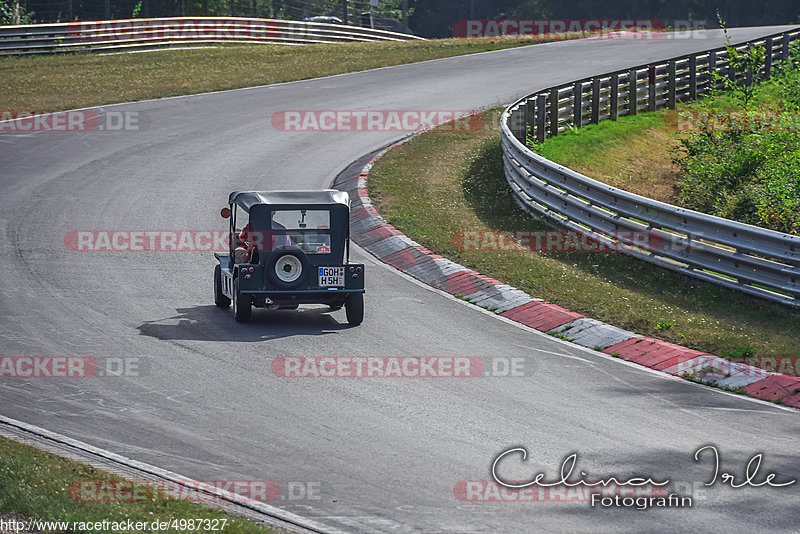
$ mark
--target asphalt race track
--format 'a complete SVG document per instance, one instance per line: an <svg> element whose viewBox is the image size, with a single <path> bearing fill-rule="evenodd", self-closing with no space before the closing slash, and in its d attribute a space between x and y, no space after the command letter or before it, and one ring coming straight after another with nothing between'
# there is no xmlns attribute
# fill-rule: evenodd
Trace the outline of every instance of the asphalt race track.
<svg viewBox="0 0 800 534"><path fill-rule="evenodd" d="M252 323L241 325L213 305L211 276L215 260L210 253L85 253L68 251L63 239L70 230L116 230L225 229L218 213L231 190L327 187L352 160L401 137L402 133L286 133L271 128L270 116L278 110L468 110L500 105L538 89L615 69L721 46L720 32L706 32L689 39L573 41L494 52L267 87L111 106L101 111L138 112L138 131L0 133L0 316L0 355L78 355L98 358L139 358L140 376L110 376L81 379L0 379L0 414L58 432L102 448L201 480L275 480L283 489L293 482L319 487L319 499L277 499L272 504L346 532L493 533L546 532L797 532L800 519L798 483L781 489L703 487L715 470L709 456L695 463L693 453L706 444L718 445L723 469L741 476L751 456L765 453L757 480L774 471L777 481L800 479L797 448L800 425L797 412L656 374L515 325L414 282L356 249L354 258L367 264L366 320L361 327L348 328L343 312L310 307L292 313L255 310ZM556 476L565 456L576 451L588 479L641 476L693 485L694 507L638 510L563 502L461 502L452 491L460 480L488 480L495 455L516 445L530 450L528 462L508 461L507 478L527 479L540 470ZM526 376L459 379L281 379L269 369L277 356L468 356L524 359ZM736 42L781 31L775 27L731 30Z"/></svg>

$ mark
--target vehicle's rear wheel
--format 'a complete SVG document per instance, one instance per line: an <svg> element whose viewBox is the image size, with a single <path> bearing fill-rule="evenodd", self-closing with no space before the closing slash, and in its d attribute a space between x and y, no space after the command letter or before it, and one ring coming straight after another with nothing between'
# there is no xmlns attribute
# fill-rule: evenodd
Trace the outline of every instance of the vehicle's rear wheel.
<svg viewBox="0 0 800 534"><path fill-rule="evenodd" d="M346 311L346 315L348 322L351 326L357 326L362 323L364 314L364 304L363 293L351 293L345 305Z"/></svg>
<svg viewBox="0 0 800 534"><path fill-rule="evenodd" d="M222 289L221 273L221 269L220 265L217 265L214 270L214 299L215 305L221 308L227 308L231 305L231 300L223 294Z"/></svg>
<svg viewBox="0 0 800 534"><path fill-rule="evenodd" d="M287 246L283 246L275 249L267 260L265 270L268 281L275 287L282 289L293 289L301 286L308 278L311 266L307 256L302 250L296 247Z"/></svg>
<svg viewBox="0 0 800 534"><path fill-rule="evenodd" d="M233 309L235 320L238 322L246 322L250 319L252 308L251 309L252 302L250 296L240 294L239 287L239 280L238 277L234 279L233 298Z"/></svg>

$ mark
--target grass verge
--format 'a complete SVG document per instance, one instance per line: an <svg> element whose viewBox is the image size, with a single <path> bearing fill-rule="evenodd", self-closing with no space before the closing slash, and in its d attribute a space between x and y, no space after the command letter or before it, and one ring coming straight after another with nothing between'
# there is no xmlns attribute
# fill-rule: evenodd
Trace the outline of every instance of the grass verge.
<svg viewBox="0 0 800 534"><path fill-rule="evenodd" d="M663 111L622 118L617 122L609 121L579 129L572 128L557 137L547 139L543 144L529 143L531 149L549 159L618 188L697 211L791 234L800 234L800 146L797 135L797 112L800 107L800 46L794 52L792 65L782 64L771 79L754 86L749 100L745 104L740 89L717 94L678 108L678 112L694 112L697 119L679 120L674 112ZM713 118L709 124L701 116Z"/></svg>
<svg viewBox="0 0 800 534"><path fill-rule="evenodd" d="M677 132L671 131L667 124L667 112L661 111L633 116L620 117L618 121L604 121L596 125L589 125L583 128L565 132L559 136L547 139L545 143L529 146L546 158L561 164L581 173L618 188L663 202L676 203L679 191L680 165L676 162L684 155Z"/></svg>
<svg viewBox="0 0 800 534"><path fill-rule="evenodd" d="M249 534L274 534L273 530L254 524L242 519L231 517L221 510L186 501L96 502L79 502L71 499L68 494L69 485L79 481L118 480L122 479L84 464L63 458L0 436L0 516L74 523L91 522L142 522L151 525L155 521L170 521L185 519L194 519L227 521L224 531ZM69 527L65 529L57 529L52 532L96 532L96 530ZM189 532L189 529L169 529L168 532ZM150 528L140 530L126 530L126 532L151 532Z"/></svg>
<svg viewBox="0 0 800 534"><path fill-rule="evenodd" d="M539 40L523 37L516 39L446 39L418 41L327 44L297 46L275 45L247 45L106 55L83 53L0 58L0 110L52 111L245 87L292 81L441 58L528 45L549 40L545 35Z"/></svg>
<svg viewBox="0 0 800 534"><path fill-rule="evenodd" d="M454 249L450 241L452 233L468 230L541 230L549 228L520 210L514 202L504 177L499 132L486 129L477 132L431 132L418 136L383 156L373 168L367 183L370 196L377 209L389 222L426 247L455 261L521 289L532 295L637 333L725 356L744 353L762 356L795 355L800 342L800 314L783 306L761 300L668 271L620 254L606 253L465 252ZM487 116L485 124L497 124Z"/></svg>
<svg viewBox="0 0 800 534"><path fill-rule="evenodd" d="M690 133L678 131L674 112L663 110L619 117L618 121L605 121L578 129L570 129L555 137L547 138L543 144L529 143L528 147L544 157L578 172L618 188L657 200L674 204L679 202L682 176L680 163L687 154L681 140L691 137ZM737 104L731 96L722 94L714 98L704 98L698 101L677 106L676 112L687 111L713 113L717 111L737 111ZM779 99L767 84L757 93L755 103L759 108L770 109L779 107Z"/></svg>

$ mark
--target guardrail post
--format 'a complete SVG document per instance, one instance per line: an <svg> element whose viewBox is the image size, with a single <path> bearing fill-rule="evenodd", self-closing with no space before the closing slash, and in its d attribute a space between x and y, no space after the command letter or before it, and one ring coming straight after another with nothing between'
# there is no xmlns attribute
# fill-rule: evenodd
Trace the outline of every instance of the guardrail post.
<svg viewBox="0 0 800 534"><path fill-rule="evenodd" d="M610 86L610 120L614 121L618 121L618 114L619 82L619 75L615 73L611 75Z"/></svg>
<svg viewBox="0 0 800 534"><path fill-rule="evenodd" d="M709 91L714 92L717 88L716 72L717 64L717 54L715 50L709 53L708 65L709 87Z"/></svg>
<svg viewBox="0 0 800 534"><path fill-rule="evenodd" d="M582 96L583 90L583 83L579 82L574 85L573 94L573 126L580 128L582 125L582 116L583 100Z"/></svg>
<svg viewBox="0 0 800 534"><path fill-rule="evenodd" d="M591 119L591 123L595 124L599 123L600 101L600 77L594 77L592 84L592 100Z"/></svg>
<svg viewBox="0 0 800 534"><path fill-rule="evenodd" d="M691 55L688 62L689 72L689 98L693 101L697 99L697 74L696 70L697 63L697 59L696 55Z"/></svg>
<svg viewBox="0 0 800 534"><path fill-rule="evenodd" d="M670 60L668 67L668 94L667 103L668 109L673 110L676 108L676 60Z"/></svg>
<svg viewBox="0 0 800 534"><path fill-rule="evenodd" d="M637 82L638 74L636 69L629 70L629 115L636 115L638 111L638 91Z"/></svg>
<svg viewBox="0 0 800 534"><path fill-rule="evenodd" d="M535 100L531 99L526 100L524 127L524 136L526 140L534 137L538 137L536 130L539 126L535 121Z"/></svg>
<svg viewBox="0 0 800 534"><path fill-rule="evenodd" d="M754 71L752 67L748 67L747 71L745 74L745 86L750 87L753 83ZM747 44L747 52L748 54L752 53L753 46L751 44Z"/></svg>
<svg viewBox="0 0 800 534"><path fill-rule="evenodd" d="M729 54L727 58L728 66L728 79L732 82L736 83L737 74L736 69L731 59L730 55Z"/></svg>
<svg viewBox="0 0 800 534"><path fill-rule="evenodd" d="M769 79L771 76L772 65L773 43L773 37L768 37L765 41L766 54L765 59L765 74L764 72L765 79Z"/></svg>
<svg viewBox="0 0 800 534"><path fill-rule="evenodd" d="M790 40L790 34L784 34L782 39L781 60L784 61L789 58Z"/></svg>
<svg viewBox="0 0 800 534"><path fill-rule="evenodd" d="M527 116L528 101L524 100L520 105L514 115L515 121L515 134L517 138L521 143L526 144L527 140L527 126L526 122Z"/></svg>
<svg viewBox="0 0 800 534"><path fill-rule="evenodd" d="M546 114L547 97L544 93L537 96L536 113L536 136L537 142L541 143L545 142Z"/></svg>
<svg viewBox="0 0 800 534"><path fill-rule="evenodd" d="M656 111L656 100L657 96L656 91L656 67L652 65L648 67L648 111L652 112Z"/></svg>
<svg viewBox="0 0 800 534"><path fill-rule="evenodd" d="M554 88L555 89L551 89L550 96L550 136L554 137L558 135L559 125L559 90Z"/></svg>
<svg viewBox="0 0 800 534"><path fill-rule="evenodd" d="M523 101L516 110L511 112L511 118L512 122L511 129L514 135L521 143L525 144L526 141L525 136L525 116L527 104Z"/></svg>

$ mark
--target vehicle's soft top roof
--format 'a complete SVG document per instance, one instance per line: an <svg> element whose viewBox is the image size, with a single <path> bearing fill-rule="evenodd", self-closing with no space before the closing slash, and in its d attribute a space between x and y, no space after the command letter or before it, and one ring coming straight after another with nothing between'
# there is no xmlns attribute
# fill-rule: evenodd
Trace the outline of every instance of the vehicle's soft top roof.
<svg viewBox="0 0 800 534"><path fill-rule="evenodd" d="M315 204L320 205L341 204L349 206L349 196L347 192L329 189L325 190L303 190L281 191L239 191L231 193L229 197L229 204L235 203L249 213L251 206L265 204L269 205L282 204Z"/></svg>

